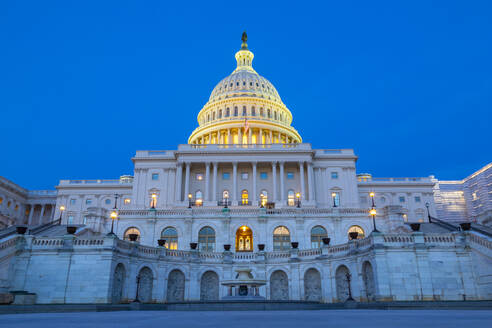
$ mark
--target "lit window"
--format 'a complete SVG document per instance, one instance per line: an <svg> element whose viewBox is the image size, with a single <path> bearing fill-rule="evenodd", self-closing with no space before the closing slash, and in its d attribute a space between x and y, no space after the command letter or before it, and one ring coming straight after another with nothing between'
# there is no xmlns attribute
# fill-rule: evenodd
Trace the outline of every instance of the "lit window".
<svg viewBox="0 0 492 328"><path fill-rule="evenodd" d="M260 174L260 178L261 180L265 180L268 179L268 173L266 172L261 172Z"/></svg>
<svg viewBox="0 0 492 328"><path fill-rule="evenodd" d="M287 172L287 179L291 180L294 179L294 173L292 172Z"/></svg>
<svg viewBox="0 0 492 328"><path fill-rule="evenodd" d="M338 172L331 172L331 178L334 179L338 179Z"/></svg>
<svg viewBox="0 0 492 328"><path fill-rule="evenodd" d="M261 206L265 207L268 201L268 194L266 190L262 190L260 193L260 198Z"/></svg>
<svg viewBox="0 0 492 328"><path fill-rule="evenodd" d="M222 179L225 180L230 180L230 173L228 172L224 172L222 175Z"/></svg>
<svg viewBox="0 0 492 328"><path fill-rule="evenodd" d="M199 190L195 192L195 205L197 206L201 206L203 202L203 195L201 191Z"/></svg>
<svg viewBox="0 0 492 328"><path fill-rule="evenodd" d="M248 180L248 173L246 172L242 172L241 175L241 180Z"/></svg>
<svg viewBox="0 0 492 328"><path fill-rule="evenodd" d="M348 234L350 240L350 236L349 234L352 232L357 232L357 239L363 239L365 236L364 230L359 226L353 225L355 226L351 226L348 230Z"/></svg>
<svg viewBox="0 0 492 328"><path fill-rule="evenodd" d="M333 192L331 193L332 199L332 205L336 207L339 207L340 205L340 193L338 192Z"/></svg>
<svg viewBox="0 0 492 328"><path fill-rule="evenodd" d="M241 195L241 201L242 205L249 205L249 194L247 190L242 190Z"/></svg>
<svg viewBox="0 0 492 328"><path fill-rule="evenodd" d="M288 206L295 206L295 194L293 190L289 190L288 193Z"/></svg>
<svg viewBox="0 0 492 328"><path fill-rule="evenodd" d="M86 199L86 205L88 205L92 204L92 199Z"/></svg>
<svg viewBox="0 0 492 328"><path fill-rule="evenodd" d="M421 201L421 197L419 196L415 196L415 202L420 203Z"/></svg>
<svg viewBox="0 0 492 328"><path fill-rule="evenodd" d="M225 200L229 199L229 192L228 190L224 190L223 193L223 200Z"/></svg>
<svg viewBox="0 0 492 328"><path fill-rule="evenodd" d="M290 243L290 235L289 231L286 227L282 226L276 227L273 233L273 250L276 251L289 250L291 246Z"/></svg>
<svg viewBox="0 0 492 328"><path fill-rule="evenodd" d="M125 198L124 200L124 204L127 205L131 203L131 199L129 198Z"/></svg>
<svg viewBox="0 0 492 328"><path fill-rule="evenodd" d="M165 247L169 249L173 249L174 250L178 248L178 235L176 229L172 227L167 227L162 231L161 235L161 239L165 239L166 240Z"/></svg>
<svg viewBox="0 0 492 328"><path fill-rule="evenodd" d="M131 227L126 230L124 234L124 238L122 239L129 241L130 239L130 235L137 235L131 237L136 237L136 241L139 242L140 240L140 232L137 228Z"/></svg>
<svg viewBox="0 0 492 328"><path fill-rule="evenodd" d="M404 196L400 196L399 198L399 202L403 203L404 201L405 203L405 197Z"/></svg>
<svg viewBox="0 0 492 328"><path fill-rule="evenodd" d="M150 207L154 208L157 207L157 195L156 193L152 193L150 199Z"/></svg>
<svg viewBox="0 0 492 328"><path fill-rule="evenodd" d="M153 173L152 176L152 180L158 180L159 178L159 174L157 173Z"/></svg>
<svg viewBox="0 0 492 328"><path fill-rule="evenodd" d="M201 173L197 173L196 176L196 180L201 181L203 180L203 174Z"/></svg>
<svg viewBox="0 0 492 328"><path fill-rule="evenodd" d="M477 192L473 192L472 195L472 200L474 201L478 199Z"/></svg>
<svg viewBox="0 0 492 328"><path fill-rule="evenodd" d="M75 205L76 203L76 199L70 199L70 203L71 205Z"/></svg>
<svg viewBox="0 0 492 328"><path fill-rule="evenodd" d="M111 199L106 199L105 202L106 205L110 205L111 203Z"/></svg>

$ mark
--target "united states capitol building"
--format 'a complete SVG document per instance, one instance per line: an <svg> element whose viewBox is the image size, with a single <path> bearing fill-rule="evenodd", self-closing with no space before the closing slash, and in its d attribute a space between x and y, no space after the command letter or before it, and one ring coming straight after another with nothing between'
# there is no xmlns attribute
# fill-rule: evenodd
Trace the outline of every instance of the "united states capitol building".
<svg viewBox="0 0 492 328"><path fill-rule="evenodd" d="M134 301L162 303L240 299L293 300L326 302L365 301L430 300L476 300L492 298L492 215L492 164L464 180L440 181L434 177L378 178L356 170L357 157L352 149L313 149L293 126L293 116L272 84L254 70L252 54L244 34L241 48L235 55L237 67L213 89L209 99L198 114L198 125L185 144L178 145L177 150L141 150L133 156L134 173L115 180L61 180L54 191L28 191L3 177L0 181L0 217L4 230L0 231L0 294L13 294L16 302L57 303L116 303ZM25 233L18 229L19 225L27 226Z"/></svg>

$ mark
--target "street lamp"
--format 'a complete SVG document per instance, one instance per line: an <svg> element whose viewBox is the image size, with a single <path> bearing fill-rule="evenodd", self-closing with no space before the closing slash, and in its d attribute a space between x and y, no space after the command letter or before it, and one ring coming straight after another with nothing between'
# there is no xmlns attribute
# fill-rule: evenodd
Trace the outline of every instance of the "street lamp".
<svg viewBox="0 0 492 328"><path fill-rule="evenodd" d="M118 217L118 215L116 209L112 209L114 210L110 213L110 217L112 221L111 228L111 230L108 236L114 236L114 222Z"/></svg>
<svg viewBox="0 0 492 328"><path fill-rule="evenodd" d="M151 196L152 200L152 204L151 208L154 209L155 209L156 202L157 196L154 192Z"/></svg>
<svg viewBox="0 0 492 328"><path fill-rule="evenodd" d="M428 222L431 223L431 219L429 207L431 205L427 202L425 205L427 209L428 218Z"/></svg>
<svg viewBox="0 0 492 328"><path fill-rule="evenodd" d="M379 232L376 228L375 217L377 213L375 207L371 207L373 208L369 212L372 217L373 223L373 232Z"/></svg>
<svg viewBox="0 0 492 328"><path fill-rule="evenodd" d="M228 208L228 204L229 194L227 193L226 192L224 196L225 202L224 208L228 209L226 208Z"/></svg>
<svg viewBox="0 0 492 328"><path fill-rule="evenodd" d="M61 205L59 209L60 209L60 216L59 221L60 223L58 224L61 224L63 211L65 210L65 206Z"/></svg>
<svg viewBox="0 0 492 328"><path fill-rule="evenodd" d="M192 204L192 194L190 193L189 192L188 197L189 203L188 208L191 208Z"/></svg>
<svg viewBox="0 0 492 328"><path fill-rule="evenodd" d="M299 208L301 207L301 203L300 199L301 195L298 191L296 194L297 207Z"/></svg>
<svg viewBox="0 0 492 328"><path fill-rule="evenodd" d="M336 200L336 195L338 195L334 192L332 192L331 197L332 195L333 203L333 207L337 207Z"/></svg>
<svg viewBox="0 0 492 328"><path fill-rule="evenodd" d="M369 195L371 197L372 203L372 207L375 207L374 198L375 194L374 192L370 192Z"/></svg>

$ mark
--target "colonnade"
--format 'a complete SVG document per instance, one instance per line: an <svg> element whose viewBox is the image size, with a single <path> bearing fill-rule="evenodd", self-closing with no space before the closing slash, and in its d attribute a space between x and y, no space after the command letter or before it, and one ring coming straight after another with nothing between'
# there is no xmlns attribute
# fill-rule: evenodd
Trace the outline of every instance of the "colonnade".
<svg viewBox="0 0 492 328"><path fill-rule="evenodd" d="M284 205L287 202L285 190L285 161L267 162L271 164L272 184L272 191L273 197L268 199L274 202L279 202ZM313 177L313 167L311 162L307 162L297 161L298 168L301 199L307 201L315 201L315 191ZM251 199L254 204L258 200L257 175L257 161L249 162L242 162L234 161L225 163L232 164L232 182L231 199L233 206L238 203L240 195L238 188L238 176L237 172L239 163L250 163L252 171L252 188ZM177 188L176 193L176 202L184 201L190 193L190 179L192 162L179 162L177 165L176 184ZM218 171L219 162L205 162L205 184L204 201L217 201ZM182 192L183 176L182 178L183 165L185 169L184 186L184 193ZM305 181L305 163L307 170L307 187ZM212 179L212 191L210 194L210 179ZM280 178L277 178L277 167L278 165ZM278 189L277 181L281 187ZM203 163L196 163L201 165Z"/></svg>
<svg viewBox="0 0 492 328"><path fill-rule="evenodd" d="M280 131L275 131L270 129L254 128L249 128L246 133L242 127L236 128L221 129L203 134L199 137L196 137L192 143L197 144L265 144L284 143L288 144L297 142L296 139L287 133L283 133Z"/></svg>

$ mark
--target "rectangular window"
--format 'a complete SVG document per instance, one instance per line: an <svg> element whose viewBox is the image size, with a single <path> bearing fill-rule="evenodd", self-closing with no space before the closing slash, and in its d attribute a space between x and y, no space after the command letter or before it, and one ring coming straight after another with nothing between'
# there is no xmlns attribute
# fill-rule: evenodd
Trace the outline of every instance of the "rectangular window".
<svg viewBox="0 0 492 328"><path fill-rule="evenodd" d="M127 205L131 203L131 199L129 198L125 198L124 200L124 204Z"/></svg>
<svg viewBox="0 0 492 328"><path fill-rule="evenodd" d="M157 173L152 173L152 180L158 180L159 178L159 174Z"/></svg>
<svg viewBox="0 0 492 328"><path fill-rule="evenodd" d="M340 205L340 196L339 192L332 192L332 205L335 207L339 207Z"/></svg>
<svg viewBox="0 0 492 328"><path fill-rule="evenodd" d="M268 179L268 173L266 172L261 172L260 174L260 178L261 180L265 180Z"/></svg>
<svg viewBox="0 0 492 328"><path fill-rule="evenodd" d="M201 181L203 180L203 173L197 173L196 176L196 180Z"/></svg>
<svg viewBox="0 0 492 328"><path fill-rule="evenodd" d="M287 172L287 179L290 180L294 179L294 173L292 172Z"/></svg>
<svg viewBox="0 0 492 328"><path fill-rule="evenodd" d="M222 179L225 180L230 180L230 173L228 172L224 172L222 175Z"/></svg>
<svg viewBox="0 0 492 328"><path fill-rule="evenodd" d="M83 224L87 224L87 216L84 216L83 220Z"/></svg>
<svg viewBox="0 0 492 328"><path fill-rule="evenodd" d="M106 199L105 202L105 204L109 205L110 203L111 205L111 199Z"/></svg>
<svg viewBox="0 0 492 328"><path fill-rule="evenodd" d="M68 221L67 221L69 225L72 224L73 224L74 218L73 216L68 216Z"/></svg>
<svg viewBox="0 0 492 328"><path fill-rule="evenodd" d="M70 199L70 205L75 205L76 203L76 199Z"/></svg>
<svg viewBox="0 0 492 328"><path fill-rule="evenodd" d="M338 179L338 172L331 172L331 178L334 179Z"/></svg>
<svg viewBox="0 0 492 328"><path fill-rule="evenodd" d="M365 196L361 196L360 199L361 203L367 203L367 197Z"/></svg>
<svg viewBox="0 0 492 328"><path fill-rule="evenodd" d="M88 205L92 204L92 199L86 199L86 205Z"/></svg>
<svg viewBox="0 0 492 328"><path fill-rule="evenodd" d="M242 172L241 175L241 180L248 180L248 173L246 172Z"/></svg>
<svg viewBox="0 0 492 328"><path fill-rule="evenodd" d="M404 196L400 196L399 198L399 202L403 203L404 201L405 203L405 197Z"/></svg>
<svg viewBox="0 0 492 328"><path fill-rule="evenodd" d="M421 197L419 196L415 196L415 202L420 203L421 201Z"/></svg>

